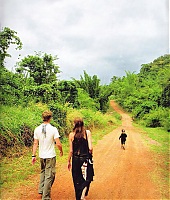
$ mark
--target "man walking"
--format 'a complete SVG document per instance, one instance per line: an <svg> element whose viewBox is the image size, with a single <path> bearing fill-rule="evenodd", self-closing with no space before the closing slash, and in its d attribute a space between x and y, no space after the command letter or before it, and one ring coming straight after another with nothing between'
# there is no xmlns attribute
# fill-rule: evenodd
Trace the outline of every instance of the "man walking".
<svg viewBox="0 0 170 200"><path fill-rule="evenodd" d="M60 156L64 155L63 154L62 145L59 138L60 136L58 131L57 128L51 125L50 122L52 118L52 112L50 111L44 111L42 114L43 123L39 126L35 128L34 133L34 140L33 149L32 160L32 164L34 164L36 160L36 151L39 144L39 153L41 169L40 180L38 191L38 193L42 195L42 200L51 200L51 188L55 179L55 174L56 170L55 169L56 163L56 159L55 144L57 145L56 146L60 152Z"/></svg>

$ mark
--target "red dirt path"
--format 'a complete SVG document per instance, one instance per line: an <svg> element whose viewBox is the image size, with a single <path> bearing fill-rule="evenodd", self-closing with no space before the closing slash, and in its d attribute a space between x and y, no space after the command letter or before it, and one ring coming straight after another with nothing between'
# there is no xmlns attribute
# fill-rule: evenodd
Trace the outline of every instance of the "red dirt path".
<svg viewBox="0 0 170 200"><path fill-rule="evenodd" d="M101 199L110 200L121 199L125 200L140 199L149 199L147 200L156 199L161 199L161 195L156 185L152 180L153 173L154 169L154 164L151 153L148 148L144 143L139 130L132 125L132 121L129 115L120 110L118 106L111 100L111 105L117 112L121 114L122 118L122 125L107 135L101 140L97 144L94 148L94 165L95 173L94 180L91 185L88 197L86 197L86 200L103 200ZM57 174L55 182L52 188L52 200L68 200L75 199L74 194L74 190L72 181L71 174L67 169L67 163L64 163L63 166L57 166ZM18 199L23 200L40 200L41 198L37 193L37 187L39 176L37 176L36 184L34 189L30 191L29 188L25 189L26 193L18 192ZM120 147L120 142L118 139L123 127L126 131L128 135L126 145L126 150L122 150ZM10 198L7 200L15 200Z"/></svg>

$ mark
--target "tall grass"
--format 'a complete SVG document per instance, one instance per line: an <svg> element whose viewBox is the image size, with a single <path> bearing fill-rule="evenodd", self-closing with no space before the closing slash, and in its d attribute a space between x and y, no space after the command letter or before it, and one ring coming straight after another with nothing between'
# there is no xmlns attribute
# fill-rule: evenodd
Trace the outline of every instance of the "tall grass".
<svg viewBox="0 0 170 200"><path fill-rule="evenodd" d="M83 108L85 109L81 109L77 110L75 109L69 108L67 112L67 127L69 127L71 132L73 126L73 122L74 118L79 117L83 118L84 122L86 128L90 129L91 131L95 128L99 128L98 129L106 127L109 124L116 125L120 124L120 117L118 117L117 113L113 112L109 112L105 114L100 113L102 112L96 111L91 110Z"/></svg>
<svg viewBox="0 0 170 200"><path fill-rule="evenodd" d="M12 134L19 135L20 133L21 127L24 125L26 125L33 129L37 125L42 121L41 116L42 111L46 110L47 108L48 110L47 105L42 104L38 103L40 104L31 104L26 107L18 106L1 106L1 113L0 120L1 120L0 124L1 134L3 134L7 137L9 136L7 135L8 133L11 138L11 134L10 136L9 132Z"/></svg>

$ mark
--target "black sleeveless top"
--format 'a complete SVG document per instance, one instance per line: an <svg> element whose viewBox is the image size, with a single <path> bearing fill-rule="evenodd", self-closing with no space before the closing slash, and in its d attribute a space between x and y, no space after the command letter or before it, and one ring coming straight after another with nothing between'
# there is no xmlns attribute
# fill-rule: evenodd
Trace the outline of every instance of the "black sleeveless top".
<svg viewBox="0 0 170 200"><path fill-rule="evenodd" d="M82 137L84 138L76 138L74 135L73 146L73 155L76 156L84 157L88 156L89 152L88 144L87 135L86 133L86 138Z"/></svg>

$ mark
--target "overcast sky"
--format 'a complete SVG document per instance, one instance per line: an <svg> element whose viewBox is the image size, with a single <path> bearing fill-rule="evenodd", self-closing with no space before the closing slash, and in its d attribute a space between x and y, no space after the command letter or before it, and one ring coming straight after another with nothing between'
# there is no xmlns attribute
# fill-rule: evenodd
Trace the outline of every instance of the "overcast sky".
<svg viewBox="0 0 170 200"><path fill-rule="evenodd" d="M79 79L82 74L84 69L90 76L97 75L102 83L110 83L111 78L114 76L120 77L125 75L125 71L129 71L138 73L142 64L150 63L155 59L165 54L169 53L169 14L168 16L169 9L168 0L0 0L0 21L1 28L6 27L16 31L23 44L23 49L17 52L14 47L10 47L9 52L12 56L11 58L6 60L7 69L14 70L14 66L18 59L20 53L22 58L28 55L35 55L35 53L40 51L48 54L57 55L59 59L55 62L59 65L61 71L60 80L71 80L71 77Z"/></svg>

